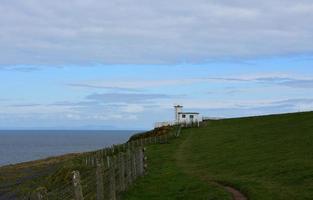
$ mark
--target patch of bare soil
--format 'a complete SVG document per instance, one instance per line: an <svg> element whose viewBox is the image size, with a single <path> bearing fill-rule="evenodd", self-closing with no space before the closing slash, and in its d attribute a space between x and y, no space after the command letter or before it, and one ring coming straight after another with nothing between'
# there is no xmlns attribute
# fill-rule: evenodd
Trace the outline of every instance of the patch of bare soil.
<svg viewBox="0 0 313 200"><path fill-rule="evenodd" d="M232 187L228 186L222 186L230 193L231 193L234 200L248 200L248 198L238 190Z"/></svg>

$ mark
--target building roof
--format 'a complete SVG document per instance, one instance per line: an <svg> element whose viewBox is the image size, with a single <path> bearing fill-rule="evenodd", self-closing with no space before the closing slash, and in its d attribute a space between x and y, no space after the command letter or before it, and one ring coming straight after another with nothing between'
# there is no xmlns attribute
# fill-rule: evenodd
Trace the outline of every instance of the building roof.
<svg viewBox="0 0 313 200"><path fill-rule="evenodd" d="M178 112L178 114L200 114L197 112Z"/></svg>

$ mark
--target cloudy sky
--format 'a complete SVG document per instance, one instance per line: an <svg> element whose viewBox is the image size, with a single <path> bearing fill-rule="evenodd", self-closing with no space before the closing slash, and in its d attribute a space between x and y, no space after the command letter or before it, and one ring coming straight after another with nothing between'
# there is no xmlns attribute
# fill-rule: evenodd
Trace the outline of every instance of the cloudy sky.
<svg viewBox="0 0 313 200"><path fill-rule="evenodd" d="M35 0L1 0L0 5L0 129L146 129L151 128L156 121L172 120L174 116L172 106L178 103L184 105L186 110L201 112L203 116L222 117L230 117L313 110L313 2L309 0L266 0L260 1L226 0L166 1L118 0L114 1L86 0L51 1Z"/></svg>

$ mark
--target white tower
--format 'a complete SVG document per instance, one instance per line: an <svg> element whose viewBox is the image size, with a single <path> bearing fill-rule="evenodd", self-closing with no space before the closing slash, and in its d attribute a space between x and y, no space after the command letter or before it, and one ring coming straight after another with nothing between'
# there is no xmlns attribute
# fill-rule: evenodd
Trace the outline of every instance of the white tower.
<svg viewBox="0 0 313 200"><path fill-rule="evenodd" d="M174 105L175 111L175 123L179 123L180 119L179 118L179 114L177 113L182 112L182 110L183 106L177 105L175 107Z"/></svg>

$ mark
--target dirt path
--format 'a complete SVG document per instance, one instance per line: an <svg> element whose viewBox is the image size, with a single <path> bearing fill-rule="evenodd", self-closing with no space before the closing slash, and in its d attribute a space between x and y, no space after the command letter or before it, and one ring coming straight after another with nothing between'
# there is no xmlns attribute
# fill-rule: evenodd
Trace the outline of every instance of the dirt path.
<svg viewBox="0 0 313 200"><path fill-rule="evenodd" d="M207 177L205 177L205 176L201 178L208 182L223 188L229 193L231 194L233 200L248 200L248 198L242 193L237 189L231 186L225 185L222 184L211 180ZM190 134L180 145L177 151L177 159L178 157L181 161L183 157L182 155L184 155L182 150L183 150L186 144L186 142L191 136L192 138L192 134ZM185 171L185 173L188 173L188 171Z"/></svg>
<svg viewBox="0 0 313 200"><path fill-rule="evenodd" d="M236 189L232 187L228 186L223 186L225 190L229 191L228 192L232 194L232 196L233 200L248 200L248 198L246 196Z"/></svg>

